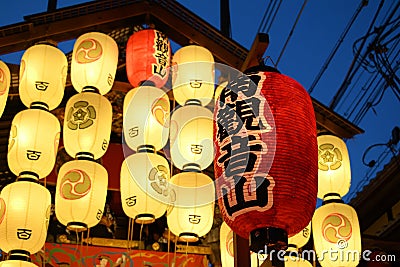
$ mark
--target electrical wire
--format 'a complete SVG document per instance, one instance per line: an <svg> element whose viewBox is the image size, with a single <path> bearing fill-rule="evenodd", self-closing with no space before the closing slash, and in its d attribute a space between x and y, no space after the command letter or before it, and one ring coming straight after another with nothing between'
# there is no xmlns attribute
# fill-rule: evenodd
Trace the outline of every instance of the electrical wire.
<svg viewBox="0 0 400 267"><path fill-rule="evenodd" d="M304 0L303 4L298 14L290 32L282 49L280 53L276 62L276 66L278 66L279 63L281 58L282 57L289 42L294 32L295 28L296 27L299 20L301 16L306 4L308 1L309 0Z"/></svg>
<svg viewBox="0 0 400 267"><path fill-rule="evenodd" d="M356 73L360 66L359 64L356 64L359 57L364 46L366 42L367 38L363 38L360 46L355 55L346 75L344 80L339 88L339 89L334 96L329 106L331 109L335 109L338 104L342 98L352 79L355 73ZM370 33L374 25L383 6L385 0L381 0L379 5L371 22L367 31L367 35ZM369 51L369 48L362 57L362 59L364 59Z"/></svg>
<svg viewBox="0 0 400 267"><path fill-rule="evenodd" d="M361 11L363 7L367 6L367 2L366 0L362 0L350 20L347 24L344 31L343 31L331 52L330 53L328 57L325 61L322 67L312 83L308 91L311 94L324 73L327 69L329 65L345 38Z"/></svg>
<svg viewBox="0 0 400 267"><path fill-rule="evenodd" d="M282 3L282 0L279 0L279 2L275 0L271 0L268 5L264 13L263 17L261 21L258 29L257 32L269 33L270 30Z"/></svg>

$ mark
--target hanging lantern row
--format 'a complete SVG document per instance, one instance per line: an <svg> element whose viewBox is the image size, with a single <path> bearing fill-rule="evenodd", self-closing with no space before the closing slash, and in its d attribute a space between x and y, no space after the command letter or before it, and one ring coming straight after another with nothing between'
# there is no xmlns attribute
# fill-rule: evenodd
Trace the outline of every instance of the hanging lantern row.
<svg viewBox="0 0 400 267"><path fill-rule="evenodd" d="M342 197L348 193L351 181L351 174L349 157L347 148L345 142L341 139L335 136L328 134L318 136L318 197L323 199L322 207L317 208L313 216L312 223L313 237L315 249L321 266L326 267L334 267L341 266L354 267L358 265L361 252L361 239L360 228L356 211L350 206L343 203ZM336 260L331 257L321 257L325 251L335 251L338 257Z"/></svg>
<svg viewBox="0 0 400 267"><path fill-rule="evenodd" d="M40 44L27 49L21 59L20 74L20 85L19 89L21 101L29 108L19 112L13 119L10 132L7 157L9 168L14 174L18 176L17 181L6 186L0 194L0 201L3 205L3 214L0 223L0 235L5 238L0 239L0 248L8 254L8 261L3 265L26 266L31 266L21 261L29 261L30 255L39 251L42 247L46 239L50 213L51 198L49 190L38 184L38 180L47 176L54 167L60 136L60 125L58 119L48 111L56 108L62 100L66 80L67 62L65 55L58 49L48 44Z"/></svg>
<svg viewBox="0 0 400 267"><path fill-rule="evenodd" d="M66 225L68 229L78 232L86 230L98 224L102 218L106 199L108 184L108 174L105 168L95 161L103 156L107 150L111 133L112 115L112 105L103 95L110 91L114 82L118 59L118 47L115 41L109 36L102 33L93 32L81 35L75 42L72 55L71 70L71 81L74 87L79 93L70 98L66 104L63 131L63 139L66 152L76 159L66 163L60 168L57 179L55 206L55 210L57 217L62 224Z"/></svg>

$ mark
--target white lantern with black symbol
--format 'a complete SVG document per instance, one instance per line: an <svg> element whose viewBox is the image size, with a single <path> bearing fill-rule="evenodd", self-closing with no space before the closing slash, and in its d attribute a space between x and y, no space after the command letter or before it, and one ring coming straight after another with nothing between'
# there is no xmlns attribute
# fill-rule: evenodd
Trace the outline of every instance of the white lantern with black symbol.
<svg viewBox="0 0 400 267"><path fill-rule="evenodd" d="M91 92L82 92L71 97L66 104L63 131L63 140L66 152L72 157L83 158L91 158L98 159L104 155L108 147L111 132L112 118L112 107L110 102L104 96Z"/></svg>
<svg viewBox="0 0 400 267"><path fill-rule="evenodd" d="M196 242L200 236L201 237L207 234L211 229L213 222L214 212L215 190L213 182L210 177L200 172L200 170L184 170L183 172L173 176L170 181L170 187L174 192L175 198L171 200L173 206L171 210L167 215L167 223L169 228L174 235L179 236L180 240L187 242Z"/></svg>
<svg viewBox="0 0 400 267"><path fill-rule="evenodd" d="M128 156L124 161L121 168L120 185L121 199L123 210L128 217L135 219L136 222L145 224L154 222L154 220L163 216L166 210L172 196L168 185L169 183L170 171L168 163L166 159L160 155L156 154L153 148L143 146L138 148L138 153Z"/></svg>
<svg viewBox="0 0 400 267"><path fill-rule="evenodd" d="M9 139L7 159L10 170L17 176L31 177L37 179L46 177L52 170L54 166L59 143L60 133L60 124L57 118L52 114L45 110L38 109L34 108L20 111L13 119L11 126Z"/></svg>
<svg viewBox="0 0 400 267"><path fill-rule="evenodd" d="M29 259L30 255L39 251L45 243L50 214L51 200L50 192L44 187L32 181L17 181L4 187L0 195L0 249L9 254L10 259Z"/></svg>
<svg viewBox="0 0 400 267"><path fill-rule="evenodd" d="M349 191L351 180L351 172L349 156L346 144L341 138L331 135L321 135L317 137L318 147L318 198L323 199L326 194L333 193L338 193L342 198Z"/></svg>
<svg viewBox="0 0 400 267"><path fill-rule="evenodd" d="M185 104L187 100L193 99L197 99L201 101L201 105L206 106L212 99L214 92L214 81L215 77L214 64L214 58L210 51L203 47L195 45L188 45L177 50L173 57L172 62L173 76L172 81L174 97L177 102L181 105Z"/></svg>
<svg viewBox="0 0 400 267"><path fill-rule="evenodd" d="M1 117L4 111L6 104L8 96L10 86L11 82L11 76L10 71L8 67L4 62L0 60L0 117Z"/></svg>
<svg viewBox="0 0 400 267"><path fill-rule="evenodd" d="M64 53L56 47L48 44L38 44L28 48L22 56L20 68L20 77L19 90L22 103L29 108L32 103L43 103L50 110L52 110L60 104L63 98L66 81L68 66L67 59Z"/></svg>
<svg viewBox="0 0 400 267"><path fill-rule="evenodd" d="M118 61L118 46L112 37L102 33L96 32L91 32L81 35L75 42L72 54L71 69L71 80L72 84L77 91L81 92L86 88L91 88L99 91L103 95L110 91L114 82Z"/></svg>
<svg viewBox="0 0 400 267"><path fill-rule="evenodd" d="M310 223L302 230L296 234L288 238L288 244L291 245L295 246L296 248L300 248L307 244L308 240L309 241L311 233L311 220Z"/></svg>
<svg viewBox="0 0 400 267"><path fill-rule="evenodd" d="M341 266L354 267L358 265L361 253L361 239L360 228L357 213L351 206L344 204L339 195L340 194L330 194L325 196L323 204L321 207L317 208L313 216L312 222L312 226L314 246L320 263L322 267L336 267ZM328 250L334 256L331 257L324 255Z"/></svg>
<svg viewBox="0 0 400 267"><path fill-rule="evenodd" d="M186 105L175 110L171 117L170 135L171 151L171 158L176 168L183 169L186 164L194 165L198 165L201 170L207 168L212 163L214 156L213 129L213 115L211 111L206 108L201 106L199 100L192 100L186 104Z"/></svg>
<svg viewBox="0 0 400 267"><path fill-rule="evenodd" d="M154 146L155 150L159 150L164 147L168 140L169 128L170 102L164 91L155 87L147 86L141 86L129 91L126 95L124 101L124 115L123 130L125 142L132 150L136 150L138 146L145 145L149 145Z"/></svg>
<svg viewBox="0 0 400 267"><path fill-rule="evenodd" d="M106 200L108 181L108 175L106 169L101 165L93 161L85 160L74 160L66 163L60 168L57 180L55 204L55 212L58 220L69 229L77 232L85 230L98 224L102 217Z"/></svg>

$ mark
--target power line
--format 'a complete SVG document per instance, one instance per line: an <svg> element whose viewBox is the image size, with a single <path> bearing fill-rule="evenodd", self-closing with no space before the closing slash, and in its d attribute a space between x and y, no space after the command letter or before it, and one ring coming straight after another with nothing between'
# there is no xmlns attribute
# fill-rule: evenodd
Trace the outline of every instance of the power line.
<svg viewBox="0 0 400 267"><path fill-rule="evenodd" d="M276 66L278 66L279 63L281 58L282 57L288 43L292 36L296 26L300 18L305 6L308 1L309 0L304 0L303 4L298 14L290 32L282 49L278 58L276 62Z"/></svg>
<svg viewBox="0 0 400 267"><path fill-rule="evenodd" d="M342 84L332 100L329 107L332 109L336 109L335 108L343 96L351 81L355 73L359 68L361 64L356 65L357 61L366 42L367 38L363 38L360 46L355 55L346 75L346 76ZM383 6L385 0L381 0L373 19L372 20L367 31L368 36ZM360 61L363 61L369 51L367 50L365 54L362 56L362 60Z"/></svg>
<svg viewBox="0 0 400 267"><path fill-rule="evenodd" d="M338 50L343 41L353 24L360 13L363 7L367 6L368 2L367 0L362 0L360 4L350 20L346 26L345 30L343 32L336 43L333 49L328 57L325 61L322 67L312 83L308 91L310 93L312 93L316 85L326 70L328 66Z"/></svg>

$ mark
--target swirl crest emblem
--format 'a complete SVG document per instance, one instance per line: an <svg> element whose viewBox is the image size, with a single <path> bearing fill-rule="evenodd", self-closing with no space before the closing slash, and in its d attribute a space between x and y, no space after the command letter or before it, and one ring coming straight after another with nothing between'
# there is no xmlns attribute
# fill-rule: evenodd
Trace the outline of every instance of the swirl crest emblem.
<svg viewBox="0 0 400 267"><path fill-rule="evenodd" d="M74 169L67 172L62 178L60 184L60 193L62 198L69 200L74 200L79 199L85 196L90 192L91 186L91 180L88 174L81 170Z"/></svg>

